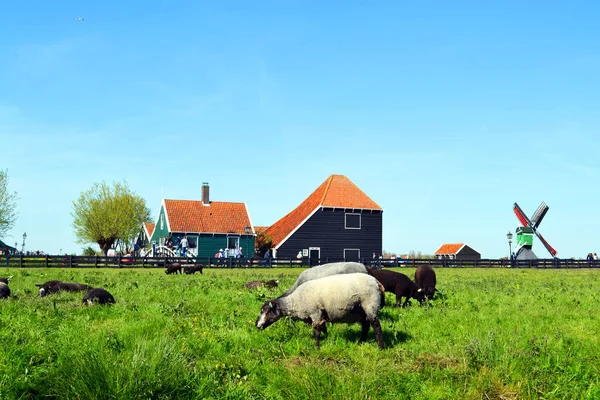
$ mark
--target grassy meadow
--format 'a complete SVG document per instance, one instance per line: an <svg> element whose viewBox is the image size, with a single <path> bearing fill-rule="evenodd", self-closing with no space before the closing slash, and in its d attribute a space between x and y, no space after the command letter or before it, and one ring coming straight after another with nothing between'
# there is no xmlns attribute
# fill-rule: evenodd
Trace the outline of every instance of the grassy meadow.
<svg viewBox="0 0 600 400"><path fill-rule="evenodd" d="M386 307L379 313L387 349L379 351L371 329L368 341L359 346L360 325L330 325L328 338L321 340L321 350L315 349L310 326L284 318L262 332L253 326L263 301L279 296L298 276L300 269L206 269L203 275L165 275L163 270L105 269L0 269L0 277L13 275L10 285L13 297L0 303L0 399L58 398L75 399L164 399L174 398L283 399L596 399L600 398L600 292L600 270L437 269L438 287L443 295L423 307L391 308L396 297L386 293ZM83 294L61 293L40 299L34 284L53 279L81 282L108 289L116 298L116 306L81 306ZM241 285L253 279L280 279L280 289L246 290ZM413 277L412 267L397 270Z"/></svg>

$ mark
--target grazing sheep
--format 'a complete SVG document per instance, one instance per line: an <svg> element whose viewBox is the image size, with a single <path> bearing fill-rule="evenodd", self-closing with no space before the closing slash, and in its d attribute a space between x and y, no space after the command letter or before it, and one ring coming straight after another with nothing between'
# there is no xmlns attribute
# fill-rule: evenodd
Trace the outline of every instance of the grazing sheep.
<svg viewBox="0 0 600 400"><path fill-rule="evenodd" d="M61 291L75 292L80 291L86 291L91 288L89 285L78 283L65 282L57 281L50 281L40 285L36 283L36 286L40 287L39 293L41 297Z"/></svg>
<svg viewBox="0 0 600 400"><path fill-rule="evenodd" d="M430 300L432 299L436 291L436 275L434 270L431 266L427 265L420 265L417 269L415 273L415 281L419 288L423 290L425 297Z"/></svg>
<svg viewBox="0 0 600 400"><path fill-rule="evenodd" d="M279 280L269 280L265 282L264 281L264 286L270 288L278 287Z"/></svg>
<svg viewBox="0 0 600 400"><path fill-rule="evenodd" d="M11 276L7 278L0 278L0 299L10 298L10 292L11 294L8 284L12 276Z"/></svg>
<svg viewBox="0 0 600 400"><path fill-rule="evenodd" d="M424 296L423 292L410 278L403 274L388 270L380 270L368 268L369 275L373 276L382 284L386 291L396 294L396 307L400 306L402 297L406 298L403 306L407 305L410 298L415 298L421 303L423 302Z"/></svg>
<svg viewBox="0 0 600 400"><path fill-rule="evenodd" d="M168 264L166 269L165 272L167 274L178 274L176 273L182 274L182 267L180 263L170 263L172 264Z"/></svg>
<svg viewBox="0 0 600 400"><path fill-rule="evenodd" d="M302 272L292 287L289 288L281 297L287 296L294 292L299 286L306 282L332 275L358 273L368 274L366 268L363 264L355 262L339 262L335 263L331 263L325 264L308 269Z"/></svg>
<svg viewBox="0 0 600 400"><path fill-rule="evenodd" d="M243 286L248 289L253 289L261 287L266 287L270 288L277 287L278 285L278 281L276 280L263 281L259 280L256 280L248 282Z"/></svg>
<svg viewBox="0 0 600 400"><path fill-rule="evenodd" d="M109 292L102 288L90 288L87 292L83 298L82 303L91 305L95 302L99 304L115 304L115 299Z"/></svg>
<svg viewBox="0 0 600 400"><path fill-rule="evenodd" d="M255 281L251 281L245 284L244 287L248 289L253 289L258 288L263 286L263 282L260 280L253 280Z"/></svg>
<svg viewBox="0 0 600 400"><path fill-rule="evenodd" d="M203 274L203 267L200 263L199 265L192 266L188 266L184 267L184 273L187 274L195 274L195 272L200 272L200 274Z"/></svg>
<svg viewBox="0 0 600 400"><path fill-rule="evenodd" d="M362 328L360 342L365 342L370 326L373 326L379 347L383 350L384 344L381 327L378 318L382 294L376 279L366 274L359 273L330 276L312 280L301 285L290 295L265 302L262 307L256 323L256 328L265 329L285 315L312 324L316 348L320 346L320 332L327 336L326 322L343 322L348 323L361 322Z"/></svg>

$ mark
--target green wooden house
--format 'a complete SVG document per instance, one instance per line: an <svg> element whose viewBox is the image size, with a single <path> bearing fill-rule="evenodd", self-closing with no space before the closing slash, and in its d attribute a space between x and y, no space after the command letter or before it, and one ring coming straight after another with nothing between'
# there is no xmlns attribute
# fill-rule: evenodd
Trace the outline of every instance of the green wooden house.
<svg viewBox="0 0 600 400"><path fill-rule="evenodd" d="M158 217L152 228L152 224L145 224L143 230L149 238L148 242L150 246L154 243L162 246L170 236L176 245L186 234L188 242L188 256L195 257L214 257L219 250L227 251L228 255L232 256L241 250L244 257L250 257L254 256L255 233L246 204L241 202L218 202L210 201L208 183L204 183L202 189L202 200L181 200L163 199L161 205Z"/></svg>

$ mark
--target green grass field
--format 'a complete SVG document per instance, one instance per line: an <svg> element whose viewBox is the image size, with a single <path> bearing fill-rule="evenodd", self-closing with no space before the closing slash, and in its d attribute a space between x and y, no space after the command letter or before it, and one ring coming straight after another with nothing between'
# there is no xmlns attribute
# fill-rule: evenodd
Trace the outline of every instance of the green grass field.
<svg viewBox="0 0 600 400"><path fill-rule="evenodd" d="M392 308L395 296L386 293L388 305L379 313L387 349L379 351L372 329L367 342L359 346L360 325L334 325L329 327L329 337L321 341L321 350L315 349L310 326L284 318L262 332L253 326L263 301L276 297L295 281L300 269L205 270L203 275L166 276L162 270L0 269L0 277L13 275L10 285L14 297L0 302L0 399L55 398L80 399L255 398L278 399L538 399L600 399L600 323L598 315L600 308L600 271L586 270L442 269L437 269L438 288L444 295L424 307ZM40 299L34 284L53 279L75 281L106 288L117 298L116 306L81 306L82 294L63 293ZM280 279L280 289L245 290L242 285L252 279ZM398 270L413 278L414 268Z"/></svg>

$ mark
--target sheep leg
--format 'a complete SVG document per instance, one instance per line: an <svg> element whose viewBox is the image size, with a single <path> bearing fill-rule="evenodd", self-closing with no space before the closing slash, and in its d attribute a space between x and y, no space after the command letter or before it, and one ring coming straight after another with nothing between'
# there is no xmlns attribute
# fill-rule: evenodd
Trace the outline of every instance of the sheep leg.
<svg viewBox="0 0 600 400"><path fill-rule="evenodd" d="M367 336L370 328L370 324L369 321L365 320L364 320L361 322L362 326L361 335L359 341L359 343L365 342L367 340Z"/></svg>
<svg viewBox="0 0 600 400"><path fill-rule="evenodd" d="M316 348L320 348L320 340L321 326L318 324L313 324L314 335L315 341L315 346Z"/></svg>
<svg viewBox="0 0 600 400"><path fill-rule="evenodd" d="M384 349L384 343L382 331L380 323L377 317L375 317L371 324L372 325L375 332L375 336L380 349Z"/></svg>

